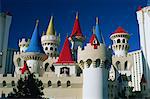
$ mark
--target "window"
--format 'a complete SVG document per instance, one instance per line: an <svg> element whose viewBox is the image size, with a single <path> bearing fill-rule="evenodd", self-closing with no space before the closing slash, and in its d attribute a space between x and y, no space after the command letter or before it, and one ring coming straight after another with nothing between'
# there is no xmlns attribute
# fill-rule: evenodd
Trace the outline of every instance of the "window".
<svg viewBox="0 0 150 99"><path fill-rule="evenodd" d="M12 81L11 84L13 86L15 86L15 81Z"/></svg>
<svg viewBox="0 0 150 99"><path fill-rule="evenodd" d="M48 87L52 86L52 84L50 80L48 82Z"/></svg>
<svg viewBox="0 0 150 99"><path fill-rule="evenodd" d="M48 47L45 47L45 50L48 50Z"/></svg>
<svg viewBox="0 0 150 99"><path fill-rule="evenodd" d="M118 38L117 43L120 43L120 39L119 40Z"/></svg>
<svg viewBox="0 0 150 99"><path fill-rule="evenodd" d="M64 74L69 75L69 68L68 67L64 67L60 69L60 74Z"/></svg>
<svg viewBox="0 0 150 99"><path fill-rule="evenodd" d="M124 65L124 70L128 70L127 69L128 62L126 61Z"/></svg>
<svg viewBox="0 0 150 99"><path fill-rule="evenodd" d="M55 51L57 51L57 48L55 48Z"/></svg>
<svg viewBox="0 0 150 99"><path fill-rule="evenodd" d="M121 69L121 65L120 61L117 61L116 64L117 69L120 70Z"/></svg>
<svg viewBox="0 0 150 99"><path fill-rule="evenodd" d="M45 70L46 72L48 65L49 67L49 63L46 63L45 66Z"/></svg>
<svg viewBox="0 0 150 99"><path fill-rule="evenodd" d="M51 71L55 72L53 71L55 71L55 67L53 65L50 67Z"/></svg>
<svg viewBox="0 0 150 99"><path fill-rule="evenodd" d="M96 59L96 67L99 67L100 65L100 59Z"/></svg>
<svg viewBox="0 0 150 99"><path fill-rule="evenodd" d="M61 81L58 81L57 83L57 87L60 87L61 85Z"/></svg>
<svg viewBox="0 0 150 99"><path fill-rule="evenodd" d="M6 85L6 81L3 81L2 83L4 88Z"/></svg>
<svg viewBox="0 0 150 99"><path fill-rule="evenodd" d="M71 86L71 82L69 81L67 81L67 87Z"/></svg>
<svg viewBox="0 0 150 99"><path fill-rule="evenodd" d="M53 49L53 47L50 47L51 52Z"/></svg>
<svg viewBox="0 0 150 99"><path fill-rule="evenodd" d="M87 62L88 68L89 68L92 62L92 61L93 60L89 59L85 62Z"/></svg>
<svg viewBox="0 0 150 99"><path fill-rule="evenodd" d="M125 43L125 39L124 38L122 42Z"/></svg>

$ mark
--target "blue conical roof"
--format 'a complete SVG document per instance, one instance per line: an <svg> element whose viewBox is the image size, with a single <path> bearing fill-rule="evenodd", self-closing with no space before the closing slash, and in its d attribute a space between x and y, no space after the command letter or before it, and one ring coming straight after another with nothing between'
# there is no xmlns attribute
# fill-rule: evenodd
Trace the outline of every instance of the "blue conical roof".
<svg viewBox="0 0 150 99"><path fill-rule="evenodd" d="M32 37L30 41L29 47L27 48L26 52L37 52L44 53L41 43L41 41L38 31L38 22L39 22L37 19L36 25L33 32Z"/></svg>
<svg viewBox="0 0 150 99"><path fill-rule="evenodd" d="M101 34L100 31L98 22L98 18L96 18L96 22L95 33L99 42L99 43L103 43L103 39Z"/></svg>

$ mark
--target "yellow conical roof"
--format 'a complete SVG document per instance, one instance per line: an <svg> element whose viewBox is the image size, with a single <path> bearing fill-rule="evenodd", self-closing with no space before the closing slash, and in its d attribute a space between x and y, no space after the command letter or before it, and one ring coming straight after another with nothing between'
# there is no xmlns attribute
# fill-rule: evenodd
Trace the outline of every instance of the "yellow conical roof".
<svg viewBox="0 0 150 99"><path fill-rule="evenodd" d="M55 35L55 31L54 27L53 16L51 16L51 18L46 32L46 35Z"/></svg>

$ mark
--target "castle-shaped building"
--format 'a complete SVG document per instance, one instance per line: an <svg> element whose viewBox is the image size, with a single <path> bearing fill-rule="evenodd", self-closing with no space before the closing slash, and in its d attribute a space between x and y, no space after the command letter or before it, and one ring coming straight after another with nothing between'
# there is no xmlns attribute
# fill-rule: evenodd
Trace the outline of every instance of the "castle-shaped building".
<svg viewBox="0 0 150 99"><path fill-rule="evenodd" d="M85 37L82 32L80 26L78 13L76 16L72 32L65 40L62 48L60 52L58 50L60 43L60 34L57 34L55 29L54 22L54 18L52 15L49 24L45 33L44 31L40 37L38 29L39 22L37 19L32 35L31 39L27 39L23 38L19 41L19 51L14 53L13 60L15 67L14 77L9 73L4 78L2 73L0 76L0 92L7 94L10 93L17 83L17 81L20 77L20 75L26 74L26 65L23 63L26 62L30 72L34 72L39 79L44 83L44 93L45 97L52 99L103 99L132 98L146 98L150 97L149 92L150 92L149 83L148 60L148 44L150 43L147 37L149 29L148 26L150 17L149 17L148 13L150 6L139 9L137 12L137 16L139 24L140 29L141 49L136 51L128 52L129 48L128 40L130 39L130 34L121 27L118 27L115 31L111 33L110 38L112 41L112 46L107 47L105 44L104 39L99 27L99 21L96 17L96 24L93 29L92 34L88 43L84 46L85 41Z"/></svg>

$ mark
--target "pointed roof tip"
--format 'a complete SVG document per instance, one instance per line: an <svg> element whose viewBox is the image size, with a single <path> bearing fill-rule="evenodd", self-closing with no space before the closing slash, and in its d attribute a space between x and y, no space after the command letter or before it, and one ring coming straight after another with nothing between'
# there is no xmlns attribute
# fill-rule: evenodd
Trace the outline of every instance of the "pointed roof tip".
<svg viewBox="0 0 150 99"><path fill-rule="evenodd" d="M57 62L55 63L74 63L74 62L71 51L70 47L70 43L68 38L67 36L61 51Z"/></svg>
<svg viewBox="0 0 150 99"><path fill-rule="evenodd" d="M76 17L72 31L71 35L69 36L72 37L74 36L83 37L83 33L82 35L80 24L78 18L78 13L77 11Z"/></svg>
<svg viewBox="0 0 150 99"><path fill-rule="evenodd" d="M38 18L36 21L36 28L38 26L39 22Z"/></svg>
<svg viewBox="0 0 150 99"><path fill-rule="evenodd" d="M80 13L76 12L76 19L78 19L79 14Z"/></svg>
<svg viewBox="0 0 150 99"><path fill-rule="evenodd" d="M114 34L123 33L127 33L124 29L124 27L123 29L120 25L115 31L116 32L111 33Z"/></svg>
<svg viewBox="0 0 150 99"><path fill-rule="evenodd" d="M92 31L94 35L95 33L95 26L93 26Z"/></svg>
<svg viewBox="0 0 150 99"><path fill-rule="evenodd" d="M100 18L96 17L96 24L99 24L99 19Z"/></svg>
<svg viewBox="0 0 150 99"><path fill-rule="evenodd" d="M56 33L54 32L56 32L54 27L54 23L53 20L54 20L53 16L51 16L48 27L46 33L46 35L55 35Z"/></svg>
<svg viewBox="0 0 150 99"><path fill-rule="evenodd" d="M37 20L36 23L34 30L32 34L32 36L30 41L29 46L26 51L27 52L35 52L44 53L40 40L41 39L38 31L38 26L39 20Z"/></svg>

